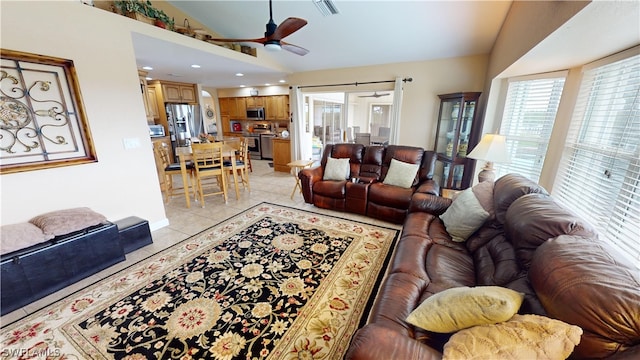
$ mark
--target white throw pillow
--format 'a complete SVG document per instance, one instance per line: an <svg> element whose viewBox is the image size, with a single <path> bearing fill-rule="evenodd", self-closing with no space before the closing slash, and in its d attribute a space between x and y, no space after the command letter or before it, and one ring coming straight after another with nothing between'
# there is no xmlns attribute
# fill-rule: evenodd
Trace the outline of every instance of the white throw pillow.
<svg viewBox="0 0 640 360"><path fill-rule="evenodd" d="M460 242L464 241L483 225L486 220L490 217L490 213L485 210L473 191L473 188L468 188L459 194L445 212L440 217L453 241Z"/></svg>
<svg viewBox="0 0 640 360"><path fill-rule="evenodd" d="M327 160L324 171L323 180L345 180L349 178L350 172L350 165L349 158L336 158L328 157Z"/></svg>
<svg viewBox="0 0 640 360"><path fill-rule="evenodd" d="M410 188L412 185L419 168L419 164L412 164L392 159L390 165L389 169L382 184L392 185L404 188Z"/></svg>

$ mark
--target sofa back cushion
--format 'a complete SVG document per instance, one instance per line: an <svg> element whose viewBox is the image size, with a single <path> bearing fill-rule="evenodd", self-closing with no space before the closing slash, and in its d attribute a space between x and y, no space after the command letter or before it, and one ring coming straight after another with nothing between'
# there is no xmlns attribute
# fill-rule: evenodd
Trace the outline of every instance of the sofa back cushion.
<svg viewBox="0 0 640 360"><path fill-rule="evenodd" d="M582 338L573 355L577 358L604 358L631 349L627 359L636 358L640 347L640 273L635 265L625 259L605 243L593 237L563 235L545 242L539 247L533 257L529 274L530 281L549 316L583 328Z"/></svg>
<svg viewBox="0 0 640 360"><path fill-rule="evenodd" d="M372 178L373 179L380 180L381 175L383 158L385 153L385 148L382 146L369 146L365 148L364 155L360 171L360 177Z"/></svg>
<svg viewBox="0 0 640 360"><path fill-rule="evenodd" d="M422 160L424 152L423 148L418 147L394 145L390 145L386 147L382 164L380 181L383 181L390 167L392 158L402 162L412 164L422 164ZM418 175L421 173L418 171L411 186L417 185L419 181Z"/></svg>
<svg viewBox="0 0 640 360"><path fill-rule="evenodd" d="M519 262L524 269L528 269L532 258L537 248L549 239L562 235L574 235L597 238L595 229L589 224L565 208L556 203L549 195L541 194L527 194L514 201L508 209L504 226L507 237L514 246Z"/></svg>
<svg viewBox="0 0 640 360"><path fill-rule="evenodd" d="M428 150L423 152L422 162L419 173L419 181L421 182L433 179L437 155L436 151Z"/></svg>
<svg viewBox="0 0 640 360"><path fill-rule="evenodd" d="M536 193L549 194L545 189L534 182L519 174L508 174L496 180L494 187L494 207L496 219L500 223L504 223L507 210L514 201L521 196L531 193Z"/></svg>

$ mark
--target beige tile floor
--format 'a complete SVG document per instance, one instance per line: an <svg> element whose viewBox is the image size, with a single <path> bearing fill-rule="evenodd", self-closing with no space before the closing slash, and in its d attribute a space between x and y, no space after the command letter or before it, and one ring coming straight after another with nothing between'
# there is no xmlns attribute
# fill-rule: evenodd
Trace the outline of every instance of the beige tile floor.
<svg viewBox="0 0 640 360"><path fill-rule="evenodd" d="M74 292L82 289L170 246L202 231L228 218L262 202L266 202L293 207L304 210L327 214L378 225L399 229L401 226L353 214L339 212L317 208L312 205L305 203L300 193L296 192L292 200L290 196L296 180L291 174L282 172L274 172L266 160L252 160L253 170L249 175L251 191L240 189L240 197L236 199L234 191L230 192L227 205L221 196L215 196L205 197L205 208L201 207L199 203L192 201L190 208L186 208L184 196L175 196L164 206L170 225L152 232L153 243L128 254L125 261L114 265L102 271L0 318L0 325L3 326L34 312Z"/></svg>

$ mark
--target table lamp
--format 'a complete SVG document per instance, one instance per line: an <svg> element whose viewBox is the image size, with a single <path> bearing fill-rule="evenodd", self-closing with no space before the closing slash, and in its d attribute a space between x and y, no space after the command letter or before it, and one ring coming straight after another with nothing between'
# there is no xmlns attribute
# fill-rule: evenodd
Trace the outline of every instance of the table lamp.
<svg viewBox="0 0 640 360"><path fill-rule="evenodd" d="M505 136L496 134L485 134L480 141L467 156L469 158L486 161L485 165L482 170L478 175L479 182L488 181L493 181L495 178L495 173L493 163L507 163L511 161L506 146L506 140Z"/></svg>

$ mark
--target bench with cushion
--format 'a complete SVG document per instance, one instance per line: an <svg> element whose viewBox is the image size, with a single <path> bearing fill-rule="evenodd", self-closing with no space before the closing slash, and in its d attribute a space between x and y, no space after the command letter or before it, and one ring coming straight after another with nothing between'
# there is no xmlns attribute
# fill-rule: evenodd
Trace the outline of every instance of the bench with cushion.
<svg viewBox="0 0 640 360"><path fill-rule="evenodd" d="M0 264L1 277L0 312L4 315L124 260L126 253L152 242L147 221L134 217L127 218L114 223L109 222L104 216L85 207L51 212L34 217L29 222L0 226L1 251Z"/></svg>

